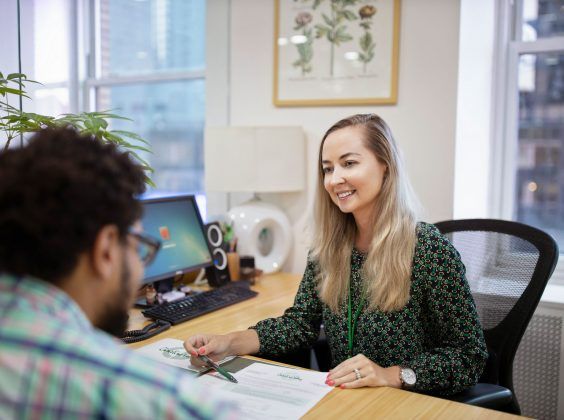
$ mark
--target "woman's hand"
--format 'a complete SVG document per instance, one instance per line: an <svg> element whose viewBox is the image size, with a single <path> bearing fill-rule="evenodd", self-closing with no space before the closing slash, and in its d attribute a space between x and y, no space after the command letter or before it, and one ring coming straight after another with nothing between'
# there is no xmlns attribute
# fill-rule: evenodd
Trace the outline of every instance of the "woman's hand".
<svg viewBox="0 0 564 420"><path fill-rule="evenodd" d="M233 332L225 335L199 334L189 337L184 343L184 347L191 356L191 363L196 366L201 366L205 364L196 357L199 355L206 355L215 361L221 360L228 356L246 354L253 354L259 351L260 345L257 333L253 328L248 330Z"/></svg>
<svg viewBox="0 0 564 420"><path fill-rule="evenodd" d="M373 362L361 353L344 361L329 372L326 383L331 386L337 386L344 389L353 388L387 386L401 389L400 370L399 366L393 366L388 368L384 368ZM357 369L360 375L360 379L358 379L354 369Z"/></svg>
<svg viewBox="0 0 564 420"><path fill-rule="evenodd" d="M215 361L219 361L230 355L232 355L230 349L231 339L229 335L220 335L198 334L188 338L184 343L184 347L191 356L191 363L196 366L200 366L206 364L196 357L199 355L206 355Z"/></svg>

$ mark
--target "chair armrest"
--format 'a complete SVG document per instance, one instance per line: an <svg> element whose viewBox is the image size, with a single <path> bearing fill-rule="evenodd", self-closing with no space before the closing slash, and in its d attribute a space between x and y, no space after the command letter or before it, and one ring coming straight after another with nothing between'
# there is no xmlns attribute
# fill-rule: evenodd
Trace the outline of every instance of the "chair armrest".
<svg viewBox="0 0 564 420"><path fill-rule="evenodd" d="M479 383L471 388L460 393L445 398L450 400L464 403L481 407L504 411L513 403L513 395L511 391L504 387L497 385L485 383Z"/></svg>

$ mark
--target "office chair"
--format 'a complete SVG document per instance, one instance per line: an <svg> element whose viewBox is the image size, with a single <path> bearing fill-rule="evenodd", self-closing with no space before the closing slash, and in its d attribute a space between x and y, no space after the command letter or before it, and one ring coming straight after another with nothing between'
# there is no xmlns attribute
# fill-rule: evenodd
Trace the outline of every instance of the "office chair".
<svg viewBox="0 0 564 420"><path fill-rule="evenodd" d="M477 385L468 390L447 398L456 401L516 414L520 414L520 408L513 387L513 362L518 346L558 260L559 252L555 240L545 232L527 225L510 221L487 219L445 220L434 225L448 237L460 254L466 269L466 276L473 295L489 352L489 357L484 371Z"/></svg>

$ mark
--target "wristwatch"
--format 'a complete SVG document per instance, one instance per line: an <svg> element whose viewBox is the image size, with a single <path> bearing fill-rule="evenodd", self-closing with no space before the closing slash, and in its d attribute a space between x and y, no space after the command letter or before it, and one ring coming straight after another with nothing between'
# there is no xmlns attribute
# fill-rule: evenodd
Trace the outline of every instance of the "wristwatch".
<svg viewBox="0 0 564 420"><path fill-rule="evenodd" d="M414 371L410 368L400 366L400 380L402 384L402 388L407 389L411 389L416 383L416 375Z"/></svg>

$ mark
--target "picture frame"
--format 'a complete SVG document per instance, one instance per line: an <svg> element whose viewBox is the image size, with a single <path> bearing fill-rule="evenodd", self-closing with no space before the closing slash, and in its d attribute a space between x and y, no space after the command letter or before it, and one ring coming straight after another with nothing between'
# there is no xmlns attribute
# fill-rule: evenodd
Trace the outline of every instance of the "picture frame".
<svg viewBox="0 0 564 420"><path fill-rule="evenodd" d="M274 69L273 103L278 107L297 106L372 105L397 104L400 15L400 0L275 0Z"/></svg>

